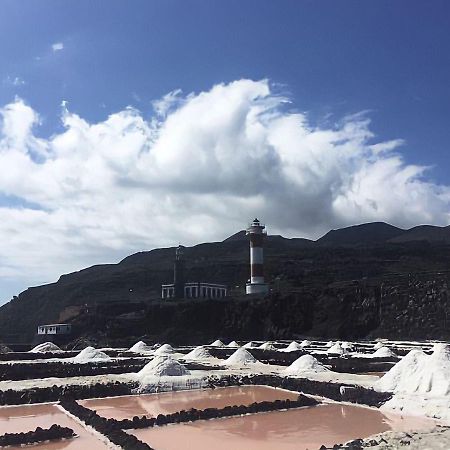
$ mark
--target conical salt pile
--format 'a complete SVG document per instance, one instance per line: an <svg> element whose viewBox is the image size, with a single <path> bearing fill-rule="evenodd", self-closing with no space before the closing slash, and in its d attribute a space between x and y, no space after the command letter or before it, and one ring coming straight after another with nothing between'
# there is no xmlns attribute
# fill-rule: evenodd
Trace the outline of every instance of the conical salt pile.
<svg viewBox="0 0 450 450"><path fill-rule="evenodd" d="M372 354L372 356L377 357L381 357L385 358L388 357L392 357L397 356L392 350L387 347L383 346L379 348Z"/></svg>
<svg viewBox="0 0 450 450"><path fill-rule="evenodd" d="M224 347L225 345L222 341L218 339L219 340L216 340L210 344L210 346L219 347Z"/></svg>
<svg viewBox="0 0 450 450"><path fill-rule="evenodd" d="M198 346L186 355L185 354L185 359L198 360L202 360L211 358L212 356L206 348L202 346Z"/></svg>
<svg viewBox="0 0 450 450"><path fill-rule="evenodd" d="M111 359L108 355L103 352L92 347L87 347L72 359L76 362L82 362L80 363L95 361L110 361Z"/></svg>
<svg viewBox="0 0 450 450"><path fill-rule="evenodd" d="M346 342L345 341L341 343L341 346L344 350L349 351L353 350L354 349L354 345L352 343Z"/></svg>
<svg viewBox="0 0 450 450"><path fill-rule="evenodd" d="M345 353L346 351L341 345L339 342L336 342L333 346L329 348L327 352L331 354L337 354L341 355Z"/></svg>
<svg viewBox="0 0 450 450"><path fill-rule="evenodd" d="M301 344L297 343L296 341L292 341L286 348L281 351L288 352L297 351L302 349L302 348Z"/></svg>
<svg viewBox="0 0 450 450"><path fill-rule="evenodd" d="M419 350L412 350L388 371L375 385L378 390L414 394L425 394L435 396L450 396L450 351L448 346L444 344L436 344L432 355L428 355Z"/></svg>
<svg viewBox="0 0 450 450"><path fill-rule="evenodd" d="M129 351L137 353L145 353L150 352L152 351L152 347L147 345L146 343L142 341L139 341L133 345L129 350Z"/></svg>
<svg viewBox="0 0 450 450"><path fill-rule="evenodd" d="M255 347L255 343L251 341L249 342L244 345L243 344L243 348L253 348Z"/></svg>
<svg viewBox="0 0 450 450"><path fill-rule="evenodd" d="M62 350L55 344L51 342L45 342L34 347L30 352L35 353L55 352L61 352Z"/></svg>
<svg viewBox="0 0 450 450"><path fill-rule="evenodd" d="M140 370L137 374L137 376L141 381L150 376L178 376L187 375L191 373L180 363L174 359L170 356L162 356L157 356Z"/></svg>
<svg viewBox="0 0 450 450"><path fill-rule="evenodd" d="M311 341L307 340L303 340L300 344L301 347L303 348L311 345L312 344Z"/></svg>
<svg viewBox="0 0 450 450"><path fill-rule="evenodd" d="M382 341L378 341L374 346L373 348L375 349L373 350L377 350L383 347L384 347L384 345Z"/></svg>
<svg viewBox="0 0 450 450"><path fill-rule="evenodd" d="M302 374L306 372L310 372L317 373L330 371L325 367L314 357L310 355L303 355L296 360L282 372L285 374L290 375L298 375Z"/></svg>
<svg viewBox="0 0 450 450"><path fill-rule="evenodd" d="M225 360L225 364L230 365L245 365L249 364L256 363L259 361L250 353L245 349L241 347L241 348L237 349L229 358Z"/></svg>
<svg viewBox="0 0 450 450"><path fill-rule="evenodd" d="M264 342L266 343L261 344L258 348L265 350L269 350L273 351L278 349L269 342Z"/></svg>
<svg viewBox="0 0 450 450"><path fill-rule="evenodd" d="M169 344L163 344L156 350L154 352L155 355L165 355L173 353L174 351L173 347Z"/></svg>
<svg viewBox="0 0 450 450"><path fill-rule="evenodd" d="M239 346L239 344L235 341L231 341L227 346L227 347L232 348L238 348Z"/></svg>

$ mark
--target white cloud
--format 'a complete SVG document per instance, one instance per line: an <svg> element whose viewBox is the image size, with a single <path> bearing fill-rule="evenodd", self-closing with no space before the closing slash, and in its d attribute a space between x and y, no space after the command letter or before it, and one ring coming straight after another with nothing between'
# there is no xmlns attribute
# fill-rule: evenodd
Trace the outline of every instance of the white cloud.
<svg viewBox="0 0 450 450"><path fill-rule="evenodd" d="M183 97L180 91L173 92L154 103L155 117L147 122L136 109L127 108L98 123L90 123L63 106L62 120L65 130L47 139L37 138L32 129L39 124L39 115L21 99L1 108L0 157L0 194L20 200L13 205L0 207L0 279L23 278L25 282L39 283L56 279L59 274L96 263L113 261L132 252L181 242L188 244L222 238L244 227L249 219L258 216L266 222L271 233L315 237L331 228L365 221L382 220L406 227L422 223L448 224L450 217L450 187L435 185L425 177L425 167L406 165L397 149L404 141L376 142L366 114L344 118L338 126L323 129L312 126L304 114L284 112L287 99L273 93L267 81L240 80L229 84L216 85L209 91Z"/></svg>
<svg viewBox="0 0 450 450"><path fill-rule="evenodd" d="M53 52L55 52L60 51L64 49L64 44L61 42L55 42L57 43L53 43L51 47L52 47Z"/></svg>

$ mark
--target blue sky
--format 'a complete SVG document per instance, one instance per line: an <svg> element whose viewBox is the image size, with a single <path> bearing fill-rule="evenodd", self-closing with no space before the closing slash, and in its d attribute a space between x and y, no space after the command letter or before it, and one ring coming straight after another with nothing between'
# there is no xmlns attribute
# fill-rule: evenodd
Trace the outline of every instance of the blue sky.
<svg viewBox="0 0 450 450"><path fill-rule="evenodd" d="M359 132L367 132L366 145L402 139L393 146L407 172L418 166L431 166L430 170L416 175L422 179L418 191L424 205L440 194L440 203L432 210L411 208L411 221L391 213L391 205L381 205L382 192L376 200L379 215L348 213L349 221L362 221L376 218L407 226L423 221L444 224L448 215L448 158L450 135L450 5L448 1L337 1L260 1L192 1L188 0L142 1L31 1L3 0L0 5L0 108L15 104L14 120L23 124L33 113L32 144L28 135L24 148L34 162L54 159L54 149L42 154L32 148L40 138L42 148L50 146L53 137L75 129L76 116L88 124L106 123L111 114L123 114L127 105L136 108L131 127L137 127L140 119L149 123L155 119L154 101L175 90L181 90L169 107L180 112L192 98L203 92L219 102L213 87L242 80L268 80L271 103L282 95L286 100L277 105L277 113L302 120L306 130L317 128L333 130L354 115ZM87 239L73 249L67 242L76 228L77 219L69 224L75 207L64 210L64 219L47 232L52 233L64 227L65 233L43 247L30 249L34 256L11 257L12 253L22 254L29 241L23 237L27 226L35 227L33 211L50 212L38 223L52 223L67 198L59 197L58 202L47 193L26 192L12 182L0 187L0 206L10 221L2 239L14 228L21 237L0 259L0 301L7 299L30 284L54 281L60 273L100 262L113 262L134 251L183 241L189 243L223 237L237 225L237 219L209 234L198 224L179 237L175 228L165 236L162 232L144 240L148 230L144 224L137 236L120 221L100 236L109 238L100 247L90 247ZM328 228L347 224L335 210L341 211L343 199L335 195L332 204L333 215L317 218L314 212L306 211L312 219L296 227L287 218L272 228L287 234L315 237ZM262 86L241 85L236 94L231 94L231 88L217 93L220 98L236 95L268 98ZM38 274L37 261L49 246L55 245L55 265ZM127 186L143 182L119 156L115 163L128 168L119 177ZM166 229L172 213L154 209L151 198L143 197L141 207L149 207L160 218L162 230ZM246 210L258 212L258 203L246 192L238 198L247 200ZM163 193L168 203L176 201L177 183ZM209 186L207 192L230 192L232 187ZM75 253L74 263L58 257L69 250ZM91 211L93 206L80 200L75 205ZM160 130L171 123L165 115L159 122ZM216 135L207 139L203 132L201 142L218 142ZM217 212L214 208L206 216L195 220L210 220ZM335 192L335 181L320 191ZM433 184L433 192L424 192L428 182ZM76 145L93 146L92 141L85 140ZM67 101L68 111L62 112L61 101ZM277 134L269 138L284 146ZM23 183L31 173L23 168ZM273 209L268 207L263 213L270 218ZM24 209L31 215L18 218ZM146 222L146 217L135 217L135 221ZM243 221L248 220L241 202ZM188 133L182 137L188 142L192 134ZM89 227L96 228L94 215ZM305 184L302 189L316 190ZM121 136L129 131L121 127ZM359 140L346 135L353 143ZM187 126L183 121L177 129Z"/></svg>

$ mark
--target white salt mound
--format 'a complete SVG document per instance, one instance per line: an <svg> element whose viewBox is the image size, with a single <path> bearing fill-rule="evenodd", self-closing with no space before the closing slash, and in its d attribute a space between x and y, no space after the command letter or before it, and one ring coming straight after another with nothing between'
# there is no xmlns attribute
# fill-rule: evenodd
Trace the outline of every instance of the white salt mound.
<svg viewBox="0 0 450 450"><path fill-rule="evenodd" d="M92 347L87 347L72 359L75 360L73 361L80 362L103 361L110 361L111 359L108 355L99 350Z"/></svg>
<svg viewBox="0 0 450 450"><path fill-rule="evenodd" d="M377 350L383 347L384 347L384 345L382 341L378 341L374 346L373 348L375 349L373 350Z"/></svg>
<svg viewBox="0 0 450 450"><path fill-rule="evenodd" d="M283 370L283 373L289 375L297 375L302 374L306 372L310 372L317 373L330 371L314 357L311 355L303 355L296 360L289 366Z"/></svg>
<svg viewBox="0 0 450 450"><path fill-rule="evenodd" d="M36 353L55 352L61 352L62 350L55 344L51 342L46 342L36 346L28 352Z"/></svg>
<svg viewBox="0 0 450 450"><path fill-rule="evenodd" d="M430 356L419 350L412 350L395 365L379 380L374 384L377 390L397 393L418 394L425 394L433 396L450 396L450 348L445 344L435 345L433 353Z"/></svg>
<svg viewBox="0 0 450 450"><path fill-rule="evenodd" d="M384 357L382 358L391 357L397 356L390 348L383 346L379 348L372 354L372 356L377 357Z"/></svg>
<svg viewBox="0 0 450 450"><path fill-rule="evenodd" d="M239 344L235 341L231 341L227 346L227 347L234 348L238 348L239 346Z"/></svg>
<svg viewBox="0 0 450 450"><path fill-rule="evenodd" d="M334 346L332 345L336 344L332 341L328 341L325 345L326 348L330 348Z"/></svg>
<svg viewBox="0 0 450 450"><path fill-rule="evenodd" d="M341 346L344 350L349 350L347 351L353 350L354 347L353 344L352 344L348 342L343 342L342 341Z"/></svg>
<svg viewBox="0 0 450 450"><path fill-rule="evenodd" d="M300 344L301 347L303 348L311 345L312 344L311 341L307 340L303 340Z"/></svg>
<svg viewBox="0 0 450 450"><path fill-rule="evenodd" d="M161 355L157 356L140 370L137 375L140 380L144 380L147 376L181 376L190 374L190 372L180 363L168 355L164 356Z"/></svg>
<svg viewBox="0 0 450 450"><path fill-rule="evenodd" d="M174 351L173 347L169 344L163 344L156 350L154 352L155 355L165 355L173 353Z"/></svg>
<svg viewBox="0 0 450 450"><path fill-rule="evenodd" d="M255 343L251 341L249 342L244 345L243 344L243 348L253 348L255 347Z"/></svg>
<svg viewBox="0 0 450 450"><path fill-rule="evenodd" d="M202 346L198 346L190 352L185 356L185 359L198 360L202 360L211 358L212 356L206 348Z"/></svg>
<svg viewBox="0 0 450 450"><path fill-rule="evenodd" d="M249 364L256 363L259 361L251 355L247 350L243 348L239 348L227 359L225 360L225 364L230 365L245 365Z"/></svg>
<svg viewBox="0 0 450 450"><path fill-rule="evenodd" d="M341 355L345 353L347 351L341 346L340 342L336 342L333 346L328 349L327 352L333 354L337 354Z"/></svg>
<svg viewBox="0 0 450 450"><path fill-rule="evenodd" d="M142 341L139 341L133 345L129 350L129 351L137 353L141 353L150 352L152 351L152 347L147 345L146 343Z"/></svg>
<svg viewBox="0 0 450 450"><path fill-rule="evenodd" d="M266 343L261 344L258 348L265 350L276 350L278 349L269 342L264 342Z"/></svg>
<svg viewBox="0 0 450 450"><path fill-rule="evenodd" d="M303 348L300 344L295 341L293 341L284 349L283 350L284 352L288 352L300 350Z"/></svg>
<svg viewBox="0 0 450 450"><path fill-rule="evenodd" d="M216 340L210 344L211 346L218 347L224 347L225 345L222 341L218 339L219 340Z"/></svg>

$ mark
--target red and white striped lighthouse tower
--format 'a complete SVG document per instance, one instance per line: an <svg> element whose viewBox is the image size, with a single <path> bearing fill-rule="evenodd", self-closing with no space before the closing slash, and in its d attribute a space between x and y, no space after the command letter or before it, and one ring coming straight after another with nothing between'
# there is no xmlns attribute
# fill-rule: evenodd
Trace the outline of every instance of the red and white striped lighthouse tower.
<svg viewBox="0 0 450 450"><path fill-rule="evenodd" d="M265 234L265 225L261 224L259 220L256 217L253 222L249 226L246 231L246 235L248 235L250 239L250 268L251 274L249 282L246 285L246 294L264 294L268 292L268 285L264 282L263 263L263 242Z"/></svg>

